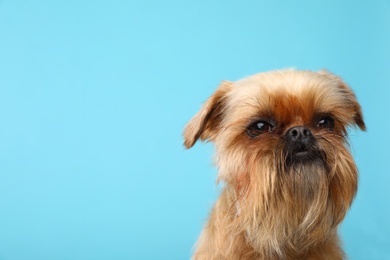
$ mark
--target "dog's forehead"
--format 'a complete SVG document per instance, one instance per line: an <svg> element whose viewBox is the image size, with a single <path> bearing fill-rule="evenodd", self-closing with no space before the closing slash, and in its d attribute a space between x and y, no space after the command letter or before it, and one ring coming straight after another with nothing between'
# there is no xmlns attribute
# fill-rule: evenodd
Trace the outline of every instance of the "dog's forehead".
<svg viewBox="0 0 390 260"><path fill-rule="evenodd" d="M232 111L229 111L232 116L252 116L260 111L275 113L275 110L282 110L286 113L293 115L309 112L313 113L314 111L325 112L329 112L335 107L340 107L345 101L345 96L340 87L341 81L337 78L320 73L308 71L282 70L284 71L277 71L262 73L237 81L229 94L229 106Z"/></svg>
<svg viewBox="0 0 390 260"><path fill-rule="evenodd" d="M233 90L233 96L240 97L245 99L251 96L273 95L278 94L282 96L292 95L298 97L302 96L311 91L316 93L326 95L326 94L330 95L335 94L334 92L338 90L339 81L332 77L315 72L307 71L283 70L279 71L260 73L235 82L235 87Z"/></svg>

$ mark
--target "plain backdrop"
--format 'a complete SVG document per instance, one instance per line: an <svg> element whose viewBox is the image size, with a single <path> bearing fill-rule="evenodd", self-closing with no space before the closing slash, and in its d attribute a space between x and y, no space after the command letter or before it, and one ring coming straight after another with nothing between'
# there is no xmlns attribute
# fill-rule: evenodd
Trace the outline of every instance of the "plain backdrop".
<svg viewBox="0 0 390 260"><path fill-rule="evenodd" d="M341 76L355 91L362 105L368 129L366 133L351 130L351 148L360 169L360 185L357 197L340 230L345 249L351 260L390 260L390 187L389 154L390 58L390 4L389 0L367 1L226 1L132 0L128 1L0 0L0 260L38 259L75 260L94 259L190 259L193 245L220 190L215 181L216 172L212 164L213 145L197 143L193 149L185 150L182 145L182 129L222 80L236 80L258 72L286 68L317 70L325 68Z"/></svg>

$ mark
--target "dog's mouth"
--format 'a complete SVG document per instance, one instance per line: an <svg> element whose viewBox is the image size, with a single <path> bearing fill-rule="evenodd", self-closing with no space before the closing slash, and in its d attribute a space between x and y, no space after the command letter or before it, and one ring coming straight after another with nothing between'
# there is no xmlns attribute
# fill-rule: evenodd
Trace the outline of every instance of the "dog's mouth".
<svg viewBox="0 0 390 260"><path fill-rule="evenodd" d="M299 151L293 154L293 156L297 157L298 158L302 158L300 157L304 158L308 156L309 156L310 152L307 150L303 151Z"/></svg>
<svg viewBox="0 0 390 260"><path fill-rule="evenodd" d="M286 156L286 166L297 165L319 163L325 165L325 155L317 145L317 142L314 140L306 143L295 143L297 144L287 146L287 148L285 152Z"/></svg>

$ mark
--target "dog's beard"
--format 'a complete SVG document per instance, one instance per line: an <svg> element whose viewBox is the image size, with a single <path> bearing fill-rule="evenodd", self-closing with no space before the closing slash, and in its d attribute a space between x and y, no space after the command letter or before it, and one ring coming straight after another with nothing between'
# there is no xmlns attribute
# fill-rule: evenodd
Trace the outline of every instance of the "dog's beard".
<svg viewBox="0 0 390 260"><path fill-rule="evenodd" d="M287 200L286 202L297 205L297 210L302 212L303 215L317 198L319 196L324 192L328 191L328 178L329 170L326 153L318 144L314 138L309 144L303 144L293 145L283 142L283 145L278 145L275 150L274 159L274 168L276 168L277 180L281 183L277 186L281 189L279 195Z"/></svg>
<svg viewBox="0 0 390 260"><path fill-rule="evenodd" d="M325 152L314 146L307 158L302 158L300 154L292 155L289 150L284 147L276 152L272 161L269 157L257 156L250 169L253 173L250 187L243 196L242 203L246 203L244 211L248 210L251 212L242 212L245 219L245 234L250 244L256 249L261 246L264 250L264 245L268 245L270 253L280 257L281 252L301 252L306 248L313 246L318 241L318 236L329 236L333 229L333 225L328 225L332 220L332 205L328 203L330 186L329 173L329 167L326 161ZM247 213L251 214L248 219Z"/></svg>

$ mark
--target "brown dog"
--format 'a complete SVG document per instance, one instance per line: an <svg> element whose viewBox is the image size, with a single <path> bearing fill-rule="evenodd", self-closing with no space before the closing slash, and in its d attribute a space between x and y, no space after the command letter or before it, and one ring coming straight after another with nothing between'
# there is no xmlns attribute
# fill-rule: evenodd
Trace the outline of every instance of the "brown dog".
<svg viewBox="0 0 390 260"><path fill-rule="evenodd" d="M353 92L340 78L326 71L314 72L308 71L282 70L258 74L236 82L224 82L186 126L184 133L185 146L190 149L198 139L215 142L216 152L216 164L219 170L218 179L226 184L197 243L197 248L193 258L209 260L216 259L240 260L245 259L344 259L344 254L339 243L337 228L350 206L357 189L357 168L347 147L347 126L357 126L362 130L366 130L361 110Z"/></svg>

